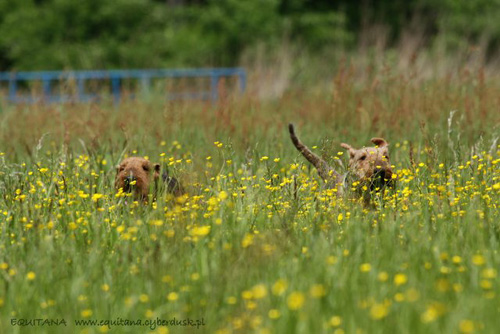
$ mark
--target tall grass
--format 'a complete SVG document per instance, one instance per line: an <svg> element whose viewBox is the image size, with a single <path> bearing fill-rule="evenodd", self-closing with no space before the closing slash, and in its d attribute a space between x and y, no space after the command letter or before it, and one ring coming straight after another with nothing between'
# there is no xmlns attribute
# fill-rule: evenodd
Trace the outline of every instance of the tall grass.
<svg viewBox="0 0 500 334"><path fill-rule="evenodd" d="M1 136L0 157L0 324L3 332L34 333L101 332L124 333L150 332L149 326L76 326L74 320L196 319L205 321L199 329L189 326L157 327L157 333L442 333L496 333L500 286L498 279L500 225L500 149L498 142L500 81L481 72L459 71L452 76L416 81L412 72L401 73L388 66L384 71L357 68L346 62L330 80L327 91L292 88L278 100L259 100L252 92L242 97L225 96L217 105L198 103L164 103L159 97L146 103L131 100L116 106L109 104L6 106L0 117ZM293 120L303 141L333 164L337 158L345 161L339 145L342 141L357 147L368 145L370 137L381 136L390 142L391 159L398 178L397 190L369 208L353 197L338 198L323 189L315 171L299 156L288 137L285 124ZM114 166L126 155L148 156L179 177L189 192L179 199L162 193L158 201L143 205L126 196L116 196L113 188ZM39 319L65 319L67 326L11 326L11 319Z"/></svg>

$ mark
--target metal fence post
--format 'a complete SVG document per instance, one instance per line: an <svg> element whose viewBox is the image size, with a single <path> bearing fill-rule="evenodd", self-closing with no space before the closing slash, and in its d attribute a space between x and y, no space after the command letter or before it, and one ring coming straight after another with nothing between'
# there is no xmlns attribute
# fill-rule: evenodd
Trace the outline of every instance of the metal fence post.
<svg viewBox="0 0 500 334"><path fill-rule="evenodd" d="M246 88L246 83L247 79L246 76L246 72L243 70L241 70L239 74L239 78L240 92L243 93L245 92Z"/></svg>
<svg viewBox="0 0 500 334"><path fill-rule="evenodd" d="M151 78L148 76L144 76L146 75L142 76L140 80L141 84L141 92L145 97L149 97L150 90Z"/></svg>
<svg viewBox="0 0 500 334"><path fill-rule="evenodd" d="M77 81L77 90L78 88L77 99L80 100L85 101L85 92L84 79L82 78L78 78Z"/></svg>
<svg viewBox="0 0 500 334"><path fill-rule="evenodd" d="M12 73L9 79L9 98L8 98L11 102L15 102L16 101L17 89L17 83L16 74L14 73Z"/></svg>
<svg viewBox="0 0 500 334"><path fill-rule="evenodd" d="M111 77L112 88L112 92L114 100L114 104L119 103L120 99L121 92L120 91L120 77L119 77L115 75Z"/></svg>
<svg viewBox="0 0 500 334"><path fill-rule="evenodd" d="M211 80L211 100L213 104L217 101L219 96L218 85L219 79L219 75L213 72L212 71Z"/></svg>
<svg viewBox="0 0 500 334"><path fill-rule="evenodd" d="M48 101L50 101L51 89L50 77L46 76L44 76L42 77L43 87L43 98L47 100Z"/></svg>

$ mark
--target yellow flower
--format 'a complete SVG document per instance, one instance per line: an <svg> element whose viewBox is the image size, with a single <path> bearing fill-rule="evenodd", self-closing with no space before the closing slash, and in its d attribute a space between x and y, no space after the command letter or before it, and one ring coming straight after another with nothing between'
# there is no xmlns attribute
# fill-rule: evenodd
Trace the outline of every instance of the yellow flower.
<svg viewBox="0 0 500 334"><path fill-rule="evenodd" d="M253 287L252 290L253 297L256 299L261 299L266 297L267 295L267 288L264 284L260 284Z"/></svg>
<svg viewBox="0 0 500 334"><path fill-rule="evenodd" d="M245 305L245 306L248 310L252 310L256 308L257 306L258 305L254 302L252 301L247 301Z"/></svg>
<svg viewBox="0 0 500 334"><path fill-rule="evenodd" d="M375 320L379 320L385 318L388 314L388 306L384 304L375 304L371 307L370 312L370 317Z"/></svg>
<svg viewBox="0 0 500 334"><path fill-rule="evenodd" d="M207 202L209 205L213 207L217 206L218 203L218 199L215 197L211 197Z"/></svg>
<svg viewBox="0 0 500 334"><path fill-rule="evenodd" d="M301 308L302 308L303 305L305 300L304 294L300 292L293 292L288 296L287 300L287 304L290 310L297 310Z"/></svg>
<svg viewBox="0 0 500 334"><path fill-rule="evenodd" d="M497 274L497 271L495 269L491 268L487 268L482 270L481 275L483 278L487 278L491 279L496 278Z"/></svg>
<svg viewBox="0 0 500 334"><path fill-rule="evenodd" d="M439 303L433 303L428 306L426 310L421 316L421 321L424 323L429 323L434 321L445 312L445 308L443 304Z"/></svg>
<svg viewBox="0 0 500 334"><path fill-rule="evenodd" d="M252 245L254 236L252 234L248 234L248 232L244 237L241 244L243 248L246 248Z"/></svg>
<svg viewBox="0 0 500 334"><path fill-rule="evenodd" d="M163 221L161 220L152 220L150 223L151 225L156 226L161 226L163 225Z"/></svg>
<svg viewBox="0 0 500 334"><path fill-rule="evenodd" d="M450 290L451 285L447 278L441 278L437 280L435 284L437 290L441 292L446 292Z"/></svg>
<svg viewBox="0 0 500 334"><path fill-rule="evenodd" d="M488 280L484 279L480 281L480 285L482 289L488 290L492 288L493 286L492 282Z"/></svg>
<svg viewBox="0 0 500 334"><path fill-rule="evenodd" d="M96 193L92 195L92 201L95 202L96 202L105 195L102 194Z"/></svg>
<svg viewBox="0 0 500 334"><path fill-rule="evenodd" d="M461 333L471 333L475 331L475 326L473 321L469 320L461 320L459 324L459 328Z"/></svg>
<svg viewBox="0 0 500 334"><path fill-rule="evenodd" d="M407 276L405 274L399 273L401 274L396 274L394 278L394 282L396 286L398 286L406 284L408 280Z"/></svg>
<svg viewBox="0 0 500 334"><path fill-rule="evenodd" d="M178 296L179 297L177 293L175 292L171 292L167 295L167 299L170 301L174 301L178 300Z"/></svg>
<svg viewBox="0 0 500 334"><path fill-rule="evenodd" d="M28 272L26 276L27 280L31 281L35 279L36 278L36 274L32 271L31 271L29 272Z"/></svg>
<svg viewBox="0 0 500 334"><path fill-rule="evenodd" d="M279 296L283 294L286 290L288 286L288 285L287 281L283 279L280 279L276 281L272 287L272 293L277 296Z"/></svg>
<svg viewBox="0 0 500 334"><path fill-rule="evenodd" d="M269 318L272 319L278 319L281 315L280 311L276 309L271 309L268 314Z"/></svg>
<svg viewBox="0 0 500 334"><path fill-rule="evenodd" d="M396 293L394 297L394 300L398 302L401 302L405 300L405 296L401 293Z"/></svg>
<svg viewBox="0 0 500 334"><path fill-rule="evenodd" d="M78 190L78 196L84 199L89 197L89 194L87 194L80 190L79 192Z"/></svg>
<svg viewBox="0 0 500 334"><path fill-rule="evenodd" d="M226 200L228 197L228 193L225 191L221 191L218 196L219 200L222 201Z"/></svg>
<svg viewBox="0 0 500 334"><path fill-rule="evenodd" d="M326 294L326 290L324 286L320 284L314 284L310 289L310 293L311 297L316 298L320 298L325 296Z"/></svg>
<svg viewBox="0 0 500 334"><path fill-rule="evenodd" d="M210 233L211 227L212 226L206 225L204 226L194 227L191 231L191 235L196 236L205 236Z"/></svg>
<svg viewBox="0 0 500 334"><path fill-rule="evenodd" d="M333 327L337 327L341 325L342 323L342 318L339 316L332 316L329 321L329 325Z"/></svg>
<svg viewBox="0 0 500 334"><path fill-rule="evenodd" d="M83 318L87 318L91 316L92 316L93 313L92 310L88 309L84 309L86 310L81 311L81 315Z"/></svg>
<svg viewBox="0 0 500 334"><path fill-rule="evenodd" d="M371 264L367 263L364 263L360 265L360 271L363 272L367 272L371 271Z"/></svg>
<svg viewBox="0 0 500 334"><path fill-rule="evenodd" d="M477 266L481 266L485 264L485 260L483 256L481 255L474 255L472 259L472 263Z"/></svg>
<svg viewBox="0 0 500 334"><path fill-rule="evenodd" d="M384 282L388 280L389 276L387 272L383 271L378 274L378 280L382 282Z"/></svg>
<svg viewBox="0 0 500 334"><path fill-rule="evenodd" d="M139 297L139 301L143 303L145 303L149 301L149 296L145 294L141 294Z"/></svg>
<svg viewBox="0 0 500 334"><path fill-rule="evenodd" d="M242 293L242 298L246 300L254 299L253 298L253 292L250 290L244 290Z"/></svg>

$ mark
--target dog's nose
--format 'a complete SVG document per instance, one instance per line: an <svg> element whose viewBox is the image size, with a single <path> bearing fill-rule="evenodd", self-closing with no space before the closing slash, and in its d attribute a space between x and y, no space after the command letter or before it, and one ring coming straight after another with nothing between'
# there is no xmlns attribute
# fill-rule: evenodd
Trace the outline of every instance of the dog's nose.
<svg viewBox="0 0 500 334"><path fill-rule="evenodd" d="M379 177L384 178L386 177L386 173L385 169L381 168L375 168L374 173L375 176Z"/></svg>
<svg viewBox="0 0 500 334"><path fill-rule="evenodd" d="M132 175L128 175L130 176L125 177L124 181L126 185L133 183L131 182L136 181L136 178Z"/></svg>

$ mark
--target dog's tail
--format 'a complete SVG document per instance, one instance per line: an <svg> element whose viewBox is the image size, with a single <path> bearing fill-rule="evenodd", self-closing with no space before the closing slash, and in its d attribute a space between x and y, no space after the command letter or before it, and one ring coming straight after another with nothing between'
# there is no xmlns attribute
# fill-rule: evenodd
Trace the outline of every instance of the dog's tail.
<svg viewBox="0 0 500 334"><path fill-rule="evenodd" d="M301 154L317 169L318 173L325 183L329 184L330 183L336 184L338 179L340 178L339 174L332 168L328 164L326 161L314 153L305 145L301 142L295 133L294 125L290 123L288 127L291 139L294 145Z"/></svg>

